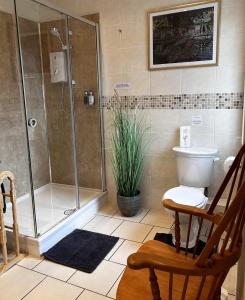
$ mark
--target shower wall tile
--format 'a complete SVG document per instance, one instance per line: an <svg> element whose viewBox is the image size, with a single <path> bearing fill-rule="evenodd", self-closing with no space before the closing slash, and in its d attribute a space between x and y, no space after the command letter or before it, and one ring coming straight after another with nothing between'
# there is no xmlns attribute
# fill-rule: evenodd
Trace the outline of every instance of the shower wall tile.
<svg viewBox="0 0 245 300"><path fill-rule="evenodd" d="M69 28L72 32L71 41L72 78L76 83L73 89L75 114L76 138L76 148L77 162L79 186L91 188L101 189L101 179L100 126L100 107L98 97L97 84L96 41L95 28L71 18L69 21ZM71 119L71 115L68 85L60 83L54 84L50 82L49 52L57 51L61 51L58 40L49 34L52 27L58 27L62 38L65 42L64 31L65 21L59 20L57 21L41 23L43 58L45 77L45 92L47 111L48 127L49 145L52 174L52 182L75 185L74 173ZM91 107L85 106L83 96L85 90L93 90L95 97L95 105ZM98 20L98 15L89 16L91 20Z"/></svg>

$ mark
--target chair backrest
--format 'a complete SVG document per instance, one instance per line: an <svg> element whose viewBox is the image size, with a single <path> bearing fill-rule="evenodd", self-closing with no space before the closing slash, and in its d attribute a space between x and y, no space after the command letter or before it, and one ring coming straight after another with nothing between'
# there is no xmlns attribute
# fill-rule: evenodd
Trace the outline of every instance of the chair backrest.
<svg viewBox="0 0 245 300"><path fill-rule="evenodd" d="M208 214L212 215L217 205L227 186L229 186L226 206L223 214L217 215L217 222L213 222L209 229L208 238L206 245L199 257L196 260L196 265L200 267L209 267L213 269L213 274L216 274L216 279L213 283L213 286L211 290L216 291L221 288L221 286L229 270L239 259L241 253L242 235L245 219L245 183L244 179L245 161L245 145L243 145L235 159L221 186L218 191L208 211Z"/></svg>
<svg viewBox="0 0 245 300"><path fill-rule="evenodd" d="M189 253L188 247L191 227L194 216L198 216L198 211L193 210L194 214L189 214L189 221L185 253L186 256L192 256L198 269L202 269L203 274L198 291L198 296L194 299L199 299L199 296L202 294L208 271L213 276L212 285L208 290L208 295L207 299L220 299L219 295L222 284L230 269L239 259L241 253L242 233L245 220L245 145L243 145L236 157L231 167L221 185L209 209L205 213L200 213L199 226L194 249L192 254ZM179 216L181 212L175 211L175 226L176 252L182 252L183 248L180 248L180 238ZM206 245L198 257L197 254L198 242L204 231L207 239ZM217 205L222 197L227 199L223 213L216 212ZM183 291L181 299L185 299L189 274L187 271L185 288Z"/></svg>

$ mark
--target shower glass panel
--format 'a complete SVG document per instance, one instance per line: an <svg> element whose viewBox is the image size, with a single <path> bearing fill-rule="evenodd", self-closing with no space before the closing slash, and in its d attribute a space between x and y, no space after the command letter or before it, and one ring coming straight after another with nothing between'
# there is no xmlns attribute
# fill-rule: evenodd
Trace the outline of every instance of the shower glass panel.
<svg viewBox="0 0 245 300"><path fill-rule="evenodd" d="M9 170L13 172L16 178L17 206L17 213L20 233L33 237L35 235L34 226L34 219L33 214L34 208L32 194L28 146L25 109L25 104L23 98L23 92L21 78L19 70L18 42L16 38L16 24L14 2L10 0L0 0L0 80L1 84L0 91L0 171ZM7 203L7 209L4 215L4 220L6 225L12 225L11 203Z"/></svg>
<svg viewBox="0 0 245 300"><path fill-rule="evenodd" d="M67 49L68 45L67 36L66 15L30 0L17 0L16 3L20 43L25 96L31 166L38 235L42 234L54 226L76 210L77 192L74 152L73 127L73 106L70 98L68 76Z"/></svg>
<svg viewBox="0 0 245 300"><path fill-rule="evenodd" d="M103 189L102 184L102 165L100 115L100 103L98 86L97 53L97 45L96 26L83 22L72 17L68 17L68 22L69 36L71 48L70 50L72 86L73 98L75 110L76 144L76 154L78 173L78 180L80 200L80 206L84 205L92 199L98 196Z"/></svg>

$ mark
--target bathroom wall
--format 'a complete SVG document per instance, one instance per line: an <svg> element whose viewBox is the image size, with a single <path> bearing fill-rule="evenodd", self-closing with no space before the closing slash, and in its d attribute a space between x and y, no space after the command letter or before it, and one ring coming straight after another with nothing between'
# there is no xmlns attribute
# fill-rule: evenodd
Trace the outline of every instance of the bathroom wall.
<svg viewBox="0 0 245 300"><path fill-rule="evenodd" d="M0 12L0 38L1 42L0 53L0 80L1 84L0 95L0 141L0 158L1 162L0 167L1 170L11 170L14 174L16 179L17 197L30 191L30 178L28 165L27 148L23 107L22 93L20 89L20 78L18 72L16 34L15 30L14 19L11 14ZM27 103L29 112L35 113L40 125L34 132L30 132L31 159L35 161L33 167L34 185L36 189L47 182L49 178L46 166L46 157L42 150L43 140L45 133L44 129L41 124L43 123L42 106L42 95L39 91L38 86L40 83L40 75L38 74L40 67L39 55L37 46L35 45L37 37L37 25L24 19L20 19L20 24L22 29L23 55L24 61L27 55L29 59L24 69L25 74Z"/></svg>
<svg viewBox="0 0 245 300"><path fill-rule="evenodd" d="M160 207L160 200L164 192L177 184L174 156L171 149L174 145L178 145L178 128L182 125L190 125L192 116L202 116L203 120L202 126L193 128L193 145L215 147L219 149L220 161L216 163L213 183L210 189L210 196L214 194L223 177L223 161L227 156L236 154L241 142L241 134L244 70L245 60L245 22L244 18L245 2L241 0L222 0L220 32L219 65L214 67L191 68L155 71L149 71L147 65L147 24L146 11L156 8L186 3L186 0L99 0L95 1L85 0L72 1L68 2L64 0L52 0L56 5L61 5L71 12L82 15L100 12L101 37L103 64L103 92L105 104L106 162L107 166L107 182L109 193L109 199L114 202L116 196L110 161L111 150L109 140L112 99L114 84L118 82L130 82L130 89L120 93L127 96L124 100L126 104L135 99L144 109L146 123L150 125L149 139L152 141L145 160L145 170L142 182L142 186L147 206Z"/></svg>

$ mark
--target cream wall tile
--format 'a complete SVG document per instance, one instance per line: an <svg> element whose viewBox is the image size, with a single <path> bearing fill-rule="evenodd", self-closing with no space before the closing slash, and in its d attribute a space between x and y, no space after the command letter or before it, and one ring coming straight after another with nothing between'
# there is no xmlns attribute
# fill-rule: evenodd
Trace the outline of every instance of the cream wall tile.
<svg viewBox="0 0 245 300"><path fill-rule="evenodd" d="M144 72L148 71L148 61L147 50L145 46L137 46L133 47L132 46L125 48L121 49L122 53L122 62L125 67L124 70L127 72Z"/></svg>
<svg viewBox="0 0 245 300"><path fill-rule="evenodd" d="M45 280L41 282L41 283L23 299L28 300L41 300L45 299L49 300L61 300L59 299L66 300L75 300L82 293L83 289L77 287L66 283L52 278L46 278Z"/></svg>
<svg viewBox="0 0 245 300"><path fill-rule="evenodd" d="M199 130L204 132L202 133L213 133L215 120L216 114L216 110L212 109L204 110L197 109L193 109L191 110L179 110L180 118L179 116L181 126L187 126L187 125L192 127L192 130ZM192 125L192 117L194 117L195 116L200 116L202 119L202 126L193 126Z"/></svg>
<svg viewBox="0 0 245 300"><path fill-rule="evenodd" d="M211 134L204 134L203 131L197 129L193 129L192 132L192 146L197 147L208 147L213 148L215 145L215 135L210 133Z"/></svg>
<svg viewBox="0 0 245 300"><path fill-rule="evenodd" d="M174 178L164 178L156 176L152 176L151 179L150 196L147 203L148 207L149 207L162 210L162 203L161 201L163 196L166 191L170 189L179 185L177 178L173 177Z"/></svg>
<svg viewBox="0 0 245 300"><path fill-rule="evenodd" d="M169 133L161 134L153 133L150 138L151 140L151 144L148 150L147 151L148 154L153 155L161 155L165 157L166 158L173 158L174 156L174 154L172 150L173 147L179 144L179 139L177 131L176 133Z"/></svg>
<svg viewBox="0 0 245 300"><path fill-rule="evenodd" d="M234 135L228 135L230 134L225 135L225 139L224 136L224 134L220 134L219 136L218 133L215 137L215 148L216 146L219 151L219 154L220 158L224 160L225 159L229 156L235 156L241 146L241 138L239 137L234 137Z"/></svg>
<svg viewBox="0 0 245 300"><path fill-rule="evenodd" d="M215 113L215 134L217 135L222 134L226 135L241 136L242 132L242 110L236 110L232 109L234 110L216 110Z"/></svg>
<svg viewBox="0 0 245 300"><path fill-rule="evenodd" d="M130 84L130 88L127 92L131 95L150 95L150 73L148 72L129 72L131 73L126 73L124 77L126 82ZM120 94L122 94L121 91Z"/></svg>
<svg viewBox="0 0 245 300"><path fill-rule="evenodd" d="M217 76L215 92L219 92L228 93L236 91L241 91L243 90L244 80L244 71L243 71L237 66L236 68L227 66L228 67L224 67L220 66L222 67L217 67Z"/></svg>
<svg viewBox="0 0 245 300"><path fill-rule="evenodd" d="M244 16L245 6L245 2L237 3L239 5L232 5L238 1L230 1L230 5L223 5L221 15L221 23L220 28L221 34L225 34L224 35L228 32L235 32L233 31L245 32Z"/></svg>
<svg viewBox="0 0 245 300"><path fill-rule="evenodd" d="M102 206L99 210L97 214L100 215L108 217L111 217L116 213L117 209L117 208L110 203L108 202L106 202L105 205Z"/></svg>
<svg viewBox="0 0 245 300"><path fill-rule="evenodd" d="M120 48L110 48L106 51L105 51L103 55L104 65L103 71L105 76L114 76L114 74L122 74L122 73L124 70L125 65L123 52L122 51Z"/></svg>
<svg viewBox="0 0 245 300"><path fill-rule="evenodd" d="M162 134L164 137L166 133L176 134L178 132L181 120L182 112L179 111L181 110L160 109L159 110L155 109L150 109L152 110L148 110L151 120L151 132L154 133Z"/></svg>
<svg viewBox="0 0 245 300"><path fill-rule="evenodd" d="M151 174L153 177L166 178L175 178L177 177L176 160L175 158L170 158L166 159L165 157L161 156L151 156L150 166L151 170Z"/></svg>
<svg viewBox="0 0 245 300"><path fill-rule="evenodd" d="M102 53L106 52L109 48L109 50L117 48L117 49L122 47L122 39L120 31L119 33L120 26L116 25L110 26L112 25L106 27L102 27L101 33L101 37L102 49L103 49Z"/></svg>
<svg viewBox="0 0 245 300"><path fill-rule="evenodd" d="M216 67L201 67L203 68L182 69L181 74L181 92L185 94L186 93L205 93L207 92L211 93L215 91L216 71Z"/></svg>
<svg viewBox="0 0 245 300"><path fill-rule="evenodd" d="M175 70L155 71L151 72L151 93L152 95L171 94L180 94L181 92L181 70L177 69L178 70L174 69Z"/></svg>
<svg viewBox="0 0 245 300"><path fill-rule="evenodd" d="M100 8L97 10L100 11L100 21L103 26L107 26L108 27L112 25L119 24L121 23L122 19L122 12L120 8L119 10L119 2L115 0L99 0L99 4Z"/></svg>
<svg viewBox="0 0 245 300"><path fill-rule="evenodd" d="M146 24L138 22L133 22L131 23L123 23L121 27L122 32L121 34L122 44L122 48L125 48L139 46L143 46L145 47L147 40L146 28Z"/></svg>
<svg viewBox="0 0 245 300"><path fill-rule="evenodd" d="M106 80L103 80L103 95L105 96L109 96L114 95L114 92L115 84L119 82L126 82L127 78L123 73L117 73L119 74L114 74L106 77ZM125 90L124 93L121 91L120 90L120 95L123 95L128 94L128 90Z"/></svg>
<svg viewBox="0 0 245 300"><path fill-rule="evenodd" d="M144 203L144 206L149 207L146 205L147 201L148 200L146 200L148 196L150 196L151 180L151 176L146 175L143 173L140 185L140 191L141 191Z"/></svg>
<svg viewBox="0 0 245 300"><path fill-rule="evenodd" d="M239 66L240 67L244 67L245 65L245 34L244 34L235 39L233 38L235 37L227 37L225 36L220 39L219 63L220 66L231 66L235 67Z"/></svg>
<svg viewBox="0 0 245 300"><path fill-rule="evenodd" d="M0 276L0 283L1 299L4 300L20 300L38 284L45 278L45 276L32 271L21 267L16 265L7 272Z"/></svg>

